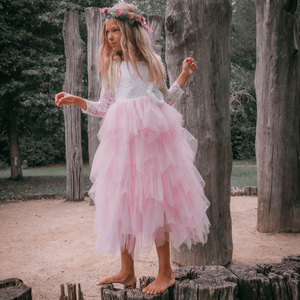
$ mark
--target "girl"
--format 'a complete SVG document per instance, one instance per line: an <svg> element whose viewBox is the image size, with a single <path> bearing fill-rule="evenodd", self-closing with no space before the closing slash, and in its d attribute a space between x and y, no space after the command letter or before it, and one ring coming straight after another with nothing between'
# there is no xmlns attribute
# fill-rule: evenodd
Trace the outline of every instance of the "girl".
<svg viewBox="0 0 300 300"><path fill-rule="evenodd" d="M101 74L102 88L99 102L90 101L62 92L55 96L56 106L75 105L81 108L84 113L102 117L101 127L97 136L101 142L96 152L90 176L93 183L89 194L96 204L95 228L98 232L96 247L98 251L106 250L109 254L114 254L121 248L121 269L119 273L99 279L98 285L106 283L122 283L126 286L135 285L134 260L134 250L136 244L144 250L151 242L155 240L159 263L159 271L155 281L142 290L146 293L156 294L163 292L176 282L170 266L170 241L177 250L183 242L190 248L193 243L206 242L210 224L205 212L210 204L203 192L204 182L193 163L197 147L197 141L182 125L182 115L171 106L183 95L182 88L196 68L193 58L186 58L183 62L181 75L168 91L165 85L166 74L161 60L151 49L146 29L151 30L133 5L123 3L102 10L106 19L101 33L102 45L99 51L98 69Z"/></svg>

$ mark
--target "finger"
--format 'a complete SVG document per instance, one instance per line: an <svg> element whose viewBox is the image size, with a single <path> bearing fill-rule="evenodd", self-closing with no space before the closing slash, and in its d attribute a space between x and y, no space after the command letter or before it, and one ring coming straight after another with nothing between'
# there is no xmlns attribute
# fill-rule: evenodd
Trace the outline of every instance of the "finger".
<svg viewBox="0 0 300 300"><path fill-rule="evenodd" d="M192 57L189 57L188 60L189 63L193 63L194 61Z"/></svg>

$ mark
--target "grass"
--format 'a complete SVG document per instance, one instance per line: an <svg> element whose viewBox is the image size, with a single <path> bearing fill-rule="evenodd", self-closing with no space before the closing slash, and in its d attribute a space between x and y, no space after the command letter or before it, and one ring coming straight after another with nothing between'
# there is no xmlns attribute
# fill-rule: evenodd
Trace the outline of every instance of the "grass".
<svg viewBox="0 0 300 300"><path fill-rule="evenodd" d="M233 166L232 170L231 181L231 186L242 188L246 186L257 186L257 167L255 166L241 167L237 166Z"/></svg>
<svg viewBox="0 0 300 300"><path fill-rule="evenodd" d="M14 196L23 196L27 194L38 194L42 193L49 194L55 194L64 197L65 195L66 181L66 166L55 166L53 167L41 167L37 168L23 169L23 179L19 181L13 181L9 179L10 175L10 169L0 171L0 197L12 198ZM233 161L233 164L231 180L231 185L240 188L247 186L257 186L257 169L255 160L242 160L238 161ZM90 170L88 165L84 165L84 191L89 191L91 184L89 180L89 174Z"/></svg>
<svg viewBox="0 0 300 300"><path fill-rule="evenodd" d="M66 181L66 166L61 166L59 167L50 167L32 168L23 170L23 174L24 178L19 181L13 181L9 179L10 175L10 170L0 171L0 197L4 197L11 198L14 196L23 196L27 194L38 194L42 193L47 194L53 194L65 197ZM84 165L84 191L88 191L90 187L89 174L90 170L88 165Z"/></svg>

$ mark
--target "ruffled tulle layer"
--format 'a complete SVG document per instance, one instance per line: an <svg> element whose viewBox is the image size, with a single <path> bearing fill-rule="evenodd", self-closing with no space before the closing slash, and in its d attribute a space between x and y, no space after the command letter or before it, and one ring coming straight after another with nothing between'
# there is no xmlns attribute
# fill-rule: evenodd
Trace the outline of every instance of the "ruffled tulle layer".
<svg viewBox="0 0 300 300"><path fill-rule="evenodd" d="M204 181L193 163L197 147L197 141L182 125L183 121L182 116L177 110L167 104L159 106L153 103L152 99L147 97L119 100L112 105L103 120L98 135L100 144L95 155L90 177L93 184L89 194L96 204L95 228L98 233L96 248L97 252L105 251L110 255L126 248L133 257L135 244L144 250L154 240L158 246L163 245L168 236L164 233L169 231L169 239L174 247L178 249L183 242L190 248L192 244L206 242L210 224L205 212L210 204L203 192Z"/></svg>

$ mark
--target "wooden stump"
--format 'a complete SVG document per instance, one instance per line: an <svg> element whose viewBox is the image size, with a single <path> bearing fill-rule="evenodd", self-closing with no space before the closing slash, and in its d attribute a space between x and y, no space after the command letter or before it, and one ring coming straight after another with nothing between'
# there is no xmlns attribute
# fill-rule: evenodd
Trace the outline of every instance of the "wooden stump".
<svg viewBox="0 0 300 300"><path fill-rule="evenodd" d="M65 295L65 291L64 286L63 284L60 285L61 291L61 295L59 299L60 300L84 300L82 291L81 290L81 286L82 285L78 284L78 294L76 291L76 284L67 284L67 286L68 296Z"/></svg>
<svg viewBox="0 0 300 300"><path fill-rule="evenodd" d="M231 271L235 274L238 279L236 282L239 288L238 297L240 299L246 300L255 299L267 299L294 300L300 299L300 257L298 255L299 261L285 260L281 263L275 264L270 264L266 263L262 264L246 266L235 266L231 267Z"/></svg>
<svg viewBox="0 0 300 300"><path fill-rule="evenodd" d="M32 300L32 294L31 287L26 286L21 279L12 278L11 279L1 280L0 283L0 299L3 300Z"/></svg>
<svg viewBox="0 0 300 300"><path fill-rule="evenodd" d="M299 99L299 43L297 19L294 13L297 6L297 0L254 0L256 8L257 40L257 60L255 78L255 85L257 105L256 148L258 191L257 224L257 231L262 232L300 232L300 162L299 153L300 149L299 134L300 104Z"/></svg>
<svg viewBox="0 0 300 300"><path fill-rule="evenodd" d="M211 225L207 243L203 245L199 243L189 249L186 244L182 244L179 251L172 247L170 260L184 266L195 265L227 265L231 262L233 249L232 238L232 227L230 211L230 181L232 165L232 155L230 133L230 121L229 108L230 64L229 42L231 14L232 8L229 0L168 0L166 8L166 61L168 68L168 73L171 84L176 80L182 69L182 62L186 57L193 56L197 64L197 69L184 88L185 93L174 106L183 116L184 122L183 126L198 140L198 147L195 160L195 165L205 182L205 194L211 204L207 212Z"/></svg>
<svg viewBox="0 0 300 300"><path fill-rule="evenodd" d="M216 300L253 300L257 299L266 300L300 300L300 255L298 256L288 256L283 258L282 263L270 264L266 263L262 264L243 266L232 266L229 270L222 266L193 266L185 267L173 270L176 281L175 285L161 294L155 295L150 295L142 293L142 289L154 280L154 277L142 277L139 281L139 288L123 290L114 288L112 284L103 285L100 287L102 300L126 299L129 300L137 299L176 300Z"/></svg>
<svg viewBox="0 0 300 300"><path fill-rule="evenodd" d="M84 183L83 168L81 138L81 110L77 107L73 105L71 106L64 105L63 107L65 122L65 134L66 156L66 167L67 171L66 184L66 201L84 201L83 181ZM66 61L66 72L65 81L63 87L63 91L77 96L81 96L82 80L83 52L83 47L79 31L78 11L69 11L65 13L63 28L63 32Z"/></svg>
<svg viewBox="0 0 300 300"><path fill-rule="evenodd" d="M146 21L146 22L148 25L153 31L152 33L148 33L150 38L151 44L153 50L157 55L161 56L161 47L160 42L163 25L163 20L161 16L147 14L145 15Z"/></svg>
<svg viewBox="0 0 300 300"><path fill-rule="evenodd" d="M95 7L89 7L85 9L85 14L87 27L88 39L87 48L88 70L88 99L91 101L98 101L100 97L101 85L97 73L97 69L98 51L101 45L101 37L100 33L102 27L101 8ZM99 145L99 141L97 137L97 134L100 128L100 119L96 116L88 115L88 138L89 160L89 165L91 170L95 153ZM93 199L90 199L90 205L94 205Z"/></svg>
<svg viewBox="0 0 300 300"><path fill-rule="evenodd" d="M176 280L174 296L173 300L178 300L199 299L203 300L216 299L222 300L237 299L238 287L233 281L235 275L233 274L223 266L200 266L198 267L187 267L174 270Z"/></svg>

